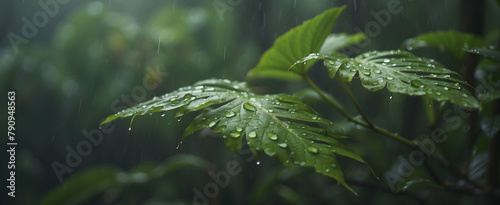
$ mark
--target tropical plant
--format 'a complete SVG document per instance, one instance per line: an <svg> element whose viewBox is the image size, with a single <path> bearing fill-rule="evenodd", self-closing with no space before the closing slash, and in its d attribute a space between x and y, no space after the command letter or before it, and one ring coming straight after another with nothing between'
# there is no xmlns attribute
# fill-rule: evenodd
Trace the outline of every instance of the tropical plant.
<svg viewBox="0 0 500 205"><path fill-rule="evenodd" d="M342 156L367 164L360 155L348 148L343 142L346 137L339 127L301 100L300 94L256 94L248 85L258 78L270 78L294 82L304 82L312 88L320 100L327 103L350 122L396 141L409 148L426 154L425 161L431 158L446 167L453 180L442 180L428 168L430 179L414 178L394 182L399 192L421 187L436 187L447 190L498 197L498 183L486 183L470 175L471 162L467 160L464 171L460 171L442 148L438 148L442 154L427 151L417 140L409 139L387 130L377 125L369 119L346 83L351 83L359 79L363 87L373 92L386 88L389 92L423 97L431 125L436 126L438 115L447 101L468 111L489 110L496 105L492 102L499 98L498 92L480 92L479 99L474 95L475 87L461 79L461 75L430 58L418 57L408 51L398 50L365 52L354 57L343 55L339 50L364 40L363 34L331 34L334 23L345 7L328 9L322 14L292 29L275 40L273 46L262 55L256 67L248 71L247 82L239 82L226 79L210 79L197 82L190 86L181 88L110 116L101 125L119 118L132 117L130 127L135 116L176 110L176 117L180 118L191 112L199 113L185 130L183 138L202 130L208 128L221 135L229 149L236 152L246 144L256 156L261 152L276 158L286 166L312 167L317 172L332 178L356 194L346 181L337 157ZM482 55L487 58L481 69L492 65L498 73L499 57L499 52L493 48L487 47L483 40L472 35L453 31L443 31L425 34L405 42L405 48L412 50L422 47L437 47L448 52L459 64L468 52ZM308 72L318 60L323 60L323 65L330 78L338 80L358 111L360 116L352 116L332 94L321 90L309 76ZM490 116L483 124L483 128L493 142L498 140L498 116ZM498 163L490 160L490 166L496 166L487 170L488 180L498 181ZM496 151L500 148L496 145L478 152ZM493 73L493 79L497 79L497 73Z"/></svg>

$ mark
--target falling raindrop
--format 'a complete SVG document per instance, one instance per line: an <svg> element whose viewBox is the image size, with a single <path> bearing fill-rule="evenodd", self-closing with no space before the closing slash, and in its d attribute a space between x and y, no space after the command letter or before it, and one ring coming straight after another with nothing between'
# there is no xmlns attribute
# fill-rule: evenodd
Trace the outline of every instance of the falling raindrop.
<svg viewBox="0 0 500 205"><path fill-rule="evenodd" d="M160 49L161 39L162 38L158 37L158 43L157 54L159 54Z"/></svg>

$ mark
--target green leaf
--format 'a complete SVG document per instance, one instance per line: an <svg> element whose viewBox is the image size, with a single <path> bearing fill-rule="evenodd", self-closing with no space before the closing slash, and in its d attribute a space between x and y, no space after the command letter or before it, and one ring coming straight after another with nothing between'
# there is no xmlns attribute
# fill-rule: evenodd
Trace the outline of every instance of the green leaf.
<svg viewBox="0 0 500 205"><path fill-rule="evenodd" d="M98 194L107 189L111 186L116 183L116 173L119 171L114 167L103 166L89 169L83 172L75 174L69 178L61 185L44 197L41 204L43 205L62 204L79 204Z"/></svg>
<svg viewBox="0 0 500 205"><path fill-rule="evenodd" d="M70 178L66 179L64 183L60 185L46 195L42 200L42 205L63 204L87 204L82 202L84 202L107 190L114 188L123 188L135 183L144 183L153 181L170 173L181 168L188 167L197 167L201 169L205 168L205 162L201 159L195 156L189 155L178 155L168 159L163 163L153 168L146 171L124 172L114 167L108 166L103 166L87 169L71 176ZM144 167L139 166L134 169L139 170L144 169Z"/></svg>
<svg viewBox="0 0 500 205"><path fill-rule="evenodd" d="M249 92L248 88L243 83L212 79L198 82L193 86L185 87L130 108L109 117L104 123L108 122L119 117L127 117L177 109L177 117L181 117L187 113L205 108L192 122L185 131L184 137L205 128L211 128L217 133L222 134L228 148L235 151L241 148L243 137L254 154L261 150L268 155L278 158L282 163L288 166L297 165L308 167L314 167L317 172L331 177L355 193L346 183L339 165L336 159L336 154L348 157L366 164L364 160L345 146L338 139L344 138L318 125L333 125L333 123L323 118L311 108L295 97L283 94L273 95L257 95ZM211 109L206 108L213 105L219 105Z"/></svg>
<svg viewBox="0 0 500 205"><path fill-rule="evenodd" d="M435 183L428 179L418 178L420 179L416 179L408 181L401 183L398 184L396 192L413 190L414 189L422 188L427 187L431 187L442 188L441 186Z"/></svg>
<svg viewBox="0 0 500 205"><path fill-rule="evenodd" d="M425 95L438 101L448 101L462 106L474 108L479 108L479 104L477 100L467 89L468 84L459 79L460 76L455 72L449 70L440 64L431 59L417 57L408 52L398 50L396 51L370 52L362 54L354 58L350 58L340 53L335 53L331 55L319 54L312 54L297 62L298 63L314 59L321 59L325 60L324 64L331 78L338 74L343 81L351 82L354 77L358 74L362 84L366 88L371 91L378 91L386 86L390 92L421 96Z"/></svg>
<svg viewBox="0 0 500 205"><path fill-rule="evenodd" d="M493 61L498 64L499 62L500 64L500 51L497 50L492 48L482 47L480 48L465 49L467 50L465 51L476 54L481 55Z"/></svg>
<svg viewBox="0 0 500 205"><path fill-rule="evenodd" d="M340 50L340 49L360 42L364 40L367 37L362 33L352 34L339 33L341 34L331 34L327 37L319 51L319 53L323 53L327 54L330 53Z"/></svg>
<svg viewBox="0 0 500 205"><path fill-rule="evenodd" d="M456 31L452 30L446 31L439 31L422 34L414 38L409 39L404 42L403 46L408 50L412 50L417 48L428 47L432 47L437 48L442 51L446 51L456 62L461 63L466 53L463 49L485 46L486 44L482 38L470 34Z"/></svg>
<svg viewBox="0 0 500 205"><path fill-rule="evenodd" d="M481 127L483 131L489 139L492 139L500 130L500 115L496 115L498 116L490 117L486 117L482 120L481 125Z"/></svg>
<svg viewBox="0 0 500 205"><path fill-rule="evenodd" d="M301 77L314 62L307 63L306 65L299 65L297 69L293 72L288 72L288 68L297 60L311 53L319 52L329 33L331 33L332 29L337 18L345 7L344 7L334 8L328 10L314 18L309 20L302 24L288 31L288 32L277 38L272 47L265 52L261 57L257 66L251 70L247 75L248 78L274 78L284 80L300 80Z"/></svg>

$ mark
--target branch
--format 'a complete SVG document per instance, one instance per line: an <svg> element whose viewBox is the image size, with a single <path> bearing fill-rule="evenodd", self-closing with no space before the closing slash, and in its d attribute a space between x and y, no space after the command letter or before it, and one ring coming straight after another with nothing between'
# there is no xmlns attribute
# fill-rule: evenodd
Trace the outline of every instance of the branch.
<svg viewBox="0 0 500 205"><path fill-rule="evenodd" d="M357 186L364 187L384 192L391 194L395 194L398 195L405 196L414 200L421 204L427 204L427 200L420 197L416 194L412 192L394 192L389 188L388 187L377 184L359 180L349 179L345 178L346 182L353 185Z"/></svg>
<svg viewBox="0 0 500 205"><path fill-rule="evenodd" d="M349 114L339 105L335 102L328 98L320 88L307 76L303 76L304 79L311 88L315 90L322 99L329 104L338 111L345 117L347 118L347 120L355 123L379 133L384 135L409 147L413 149L420 149L417 143L404 138L385 129L379 127L373 124L370 124L364 121L359 120L355 119Z"/></svg>

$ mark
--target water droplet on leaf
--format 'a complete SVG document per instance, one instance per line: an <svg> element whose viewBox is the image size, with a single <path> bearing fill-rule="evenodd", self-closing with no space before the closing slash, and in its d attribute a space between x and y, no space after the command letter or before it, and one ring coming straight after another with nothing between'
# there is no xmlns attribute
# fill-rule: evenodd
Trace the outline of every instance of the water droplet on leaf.
<svg viewBox="0 0 500 205"><path fill-rule="evenodd" d="M230 112L227 112L225 116L229 118L233 117L237 114L233 111L228 111Z"/></svg>
<svg viewBox="0 0 500 205"><path fill-rule="evenodd" d="M423 83L419 80L411 80L410 84L415 87L419 87L423 86Z"/></svg>
<svg viewBox="0 0 500 205"><path fill-rule="evenodd" d="M253 131L249 133L248 136L250 138L256 138L257 135L256 132Z"/></svg>
<svg viewBox="0 0 500 205"><path fill-rule="evenodd" d="M257 110L256 107L250 104L246 103L243 104L244 109L250 111L254 111L255 112Z"/></svg>
<svg viewBox="0 0 500 205"><path fill-rule="evenodd" d="M216 121L213 121L209 123L209 126L210 128L216 125Z"/></svg>
<svg viewBox="0 0 500 205"><path fill-rule="evenodd" d="M311 153L315 154L318 153L318 149L314 147L308 147L307 150L308 151Z"/></svg>
<svg viewBox="0 0 500 205"><path fill-rule="evenodd" d="M238 132L231 132L230 135L231 137L236 138L240 137L242 135Z"/></svg>
<svg viewBox="0 0 500 205"><path fill-rule="evenodd" d="M274 140L274 141L278 139L278 138L277 134L271 132L267 132L267 137L268 135L269 139Z"/></svg>
<svg viewBox="0 0 500 205"><path fill-rule="evenodd" d="M287 146L287 144L285 143L278 143L277 145L282 148L286 148Z"/></svg>

